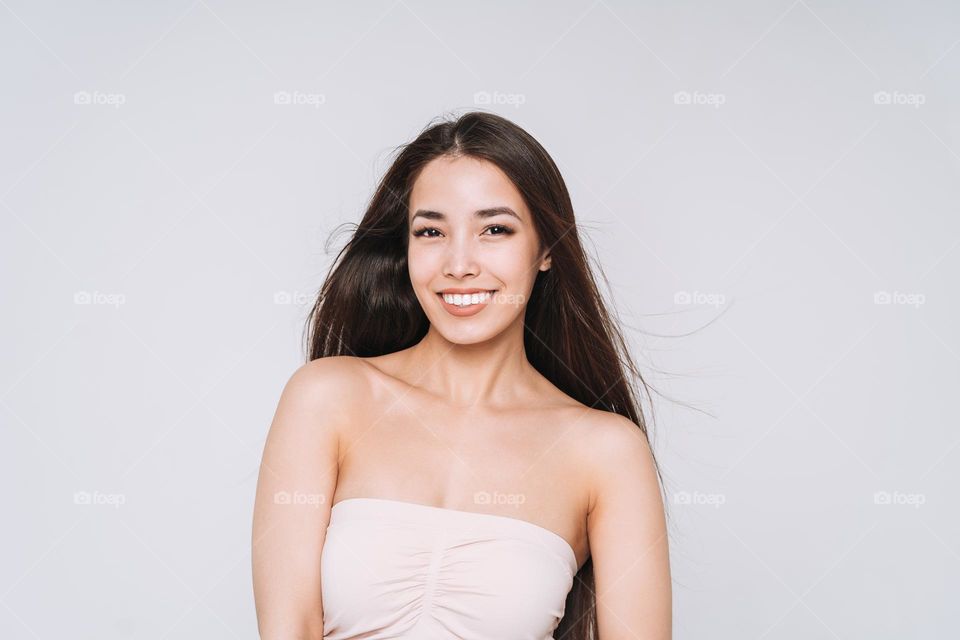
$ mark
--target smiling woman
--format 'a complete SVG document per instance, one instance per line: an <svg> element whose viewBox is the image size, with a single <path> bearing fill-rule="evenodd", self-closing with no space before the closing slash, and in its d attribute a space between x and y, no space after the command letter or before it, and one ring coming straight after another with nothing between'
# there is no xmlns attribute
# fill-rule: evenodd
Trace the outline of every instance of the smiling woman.
<svg viewBox="0 0 960 640"><path fill-rule="evenodd" d="M531 135L503 117L476 112L430 126L403 148L383 178L359 226L335 260L307 323L309 361L295 372L283 391L264 449L254 515L253 571L258 621L262 638L312 638L332 640L395 638L665 639L671 636L671 585L662 487L637 395L648 387L634 365L622 333L608 313L582 249L569 194L554 161Z"/></svg>
<svg viewBox="0 0 960 640"><path fill-rule="evenodd" d="M487 335L464 336L464 339L488 339L503 332L516 318L520 307L504 303L525 298L533 286L535 274L549 268L550 259L536 232L531 213L513 183L495 163L467 155L439 157L428 163L419 173L411 191L409 209L415 212L410 220L411 238L408 244L407 260L412 287L424 309L436 308L438 298L446 312L457 317L471 316L486 310L492 301L483 324L446 323L448 336L480 329ZM449 286L452 277L458 282L473 286ZM443 322L443 316L438 314L432 322ZM475 204L483 208L470 209Z"/></svg>

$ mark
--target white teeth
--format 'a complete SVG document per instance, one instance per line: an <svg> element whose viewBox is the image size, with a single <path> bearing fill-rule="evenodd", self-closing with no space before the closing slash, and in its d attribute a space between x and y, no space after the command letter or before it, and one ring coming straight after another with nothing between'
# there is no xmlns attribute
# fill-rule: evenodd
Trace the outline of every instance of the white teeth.
<svg viewBox="0 0 960 640"><path fill-rule="evenodd" d="M446 303L458 306L463 307L489 302L492 297L492 292L488 292L469 294L443 294L442 297Z"/></svg>

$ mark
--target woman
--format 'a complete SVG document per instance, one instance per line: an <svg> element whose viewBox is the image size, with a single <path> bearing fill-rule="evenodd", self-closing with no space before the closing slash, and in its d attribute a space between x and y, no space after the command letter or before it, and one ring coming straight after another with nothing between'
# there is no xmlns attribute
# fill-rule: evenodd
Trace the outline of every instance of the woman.
<svg viewBox="0 0 960 640"><path fill-rule="evenodd" d="M402 150L380 183L362 221L328 275L309 318L309 361L294 373L284 389L263 452L253 523L253 577L259 629L264 640L414 638L660 640L671 637L671 588L665 520L658 470L628 373L643 383L593 281L578 235L570 197L556 165L535 139L509 120L487 113L469 113L428 128Z"/></svg>

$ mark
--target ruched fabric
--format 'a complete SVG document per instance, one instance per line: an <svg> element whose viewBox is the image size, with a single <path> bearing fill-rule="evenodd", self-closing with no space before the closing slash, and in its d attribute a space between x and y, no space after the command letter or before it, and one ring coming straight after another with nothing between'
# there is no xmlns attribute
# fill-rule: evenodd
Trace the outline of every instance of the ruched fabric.
<svg viewBox="0 0 960 640"><path fill-rule="evenodd" d="M550 640L564 612L565 602L578 567L575 553L565 539L550 530L521 519L377 498L349 498L333 505L321 558L321 578L325 640L378 640L386 638L488 640Z"/></svg>

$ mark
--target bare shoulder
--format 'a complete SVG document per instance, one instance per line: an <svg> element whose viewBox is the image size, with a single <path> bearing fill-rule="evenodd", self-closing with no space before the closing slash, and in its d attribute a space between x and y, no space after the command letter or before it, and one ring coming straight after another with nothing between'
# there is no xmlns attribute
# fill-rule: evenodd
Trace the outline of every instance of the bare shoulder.
<svg viewBox="0 0 960 640"><path fill-rule="evenodd" d="M578 436L585 465L590 472L590 502L589 511L593 511L601 495L626 492L641 495L660 490L652 451L647 437L638 425L625 416L604 410L591 409L582 421Z"/></svg>
<svg viewBox="0 0 960 640"><path fill-rule="evenodd" d="M605 410L591 409L585 420L591 433L592 452L603 454L609 454L626 449L635 452L649 451L649 444L646 436L638 425L625 416Z"/></svg>
<svg viewBox="0 0 960 640"><path fill-rule="evenodd" d="M293 385L300 391L306 393L313 393L335 397L339 394L344 393L352 394L361 391L364 380L365 367L359 358L351 356L330 356L312 360L302 365L293 373L287 385Z"/></svg>
<svg viewBox="0 0 960 640"><path fill-rule="evenodd" d="M608 413L604 415L591 415L591 435L585 449L590 468L591 504L587 519L587 530L598 597L597 620L600 637L667 639L671 637L672 599L668 539L662 495L653 455L646 436L637 424L618 414Z"/></svg>
<svg viewBox="0 0 960 640"><path fill-rule="evenodd" d="M252 560L255 598L259 628L263 638L321 637L323 625L322 595L319 566L339 471L342 435L350 419L352 409L362 396L358 365L351 358L329 357L311 361L298 367L286 382L264 445L254 507Z"/></svg>
<svg viewBox="0 0 960 640"><path fill-rule="evenodd" d="M332 356L313 360L302 365L293 372L283 390L278 411L298 418L284 423L298 425L301 436L321 435L316 430L333 431L337 436L341 429L349 424L357 408L363 401L365 385L365 368L358 358L347 356Z"/></svg>
<svg viewBox="0 0 960 640"><path fill-rule="evenodd" d="M572 401L562 408L564 412L562 419L573 424L573 431L578 446L586 457L602 460L607 454L614 453L626 447L633 450L645 448L649 449L647 438L638 425L628 418L614 412L588 407L576 401Z"/></svg>

